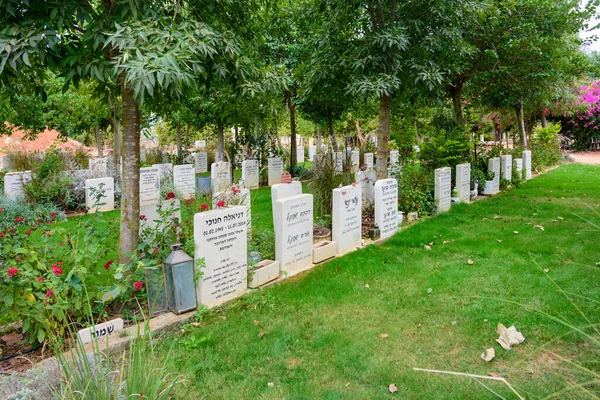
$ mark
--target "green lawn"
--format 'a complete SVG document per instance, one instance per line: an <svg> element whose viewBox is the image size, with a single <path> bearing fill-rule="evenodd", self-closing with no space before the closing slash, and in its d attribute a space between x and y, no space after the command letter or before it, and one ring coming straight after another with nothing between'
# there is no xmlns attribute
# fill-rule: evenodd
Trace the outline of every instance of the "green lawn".
<svg viewBox="0 0 600 400"><path fill-rule="evenodd" d="M166 334L161 343L164 353L172 347L171 364L189 382L178 389L178 398L339 398L466 399L495 398L483 386L467 378L429 374L411 370L416 367L482 374L496 373L507 378L524 397L537 398L557 392L571 383L594 380L589 375L556 357L555 353L599 374L600 346L533 309L559 316L591 333L590 323L598 326L600 291L599 249L600 235L600 167L567 165L491 199L453 207L451 211L406 228L382 246L371 246L315 268L308 274L253 293L231 305L206 313L200 327L186 326L182 332ZM515 325L527 341L508 352L496 344L496 324ZM254 193L253 208L255 224L266 225L271 218L268 188ZM479 357L483 349L494 346L497 358L488 364ZM506 398L512 398L509 390L498 382L484 383ZM557 395L558 399L584 396L583 388ZM399 391L392 395L387 388L393 382ZM599 385L585 387L599 396ZM578 305L588 321L574 307ZM423 247L433 241L430 251Z"/></svg>

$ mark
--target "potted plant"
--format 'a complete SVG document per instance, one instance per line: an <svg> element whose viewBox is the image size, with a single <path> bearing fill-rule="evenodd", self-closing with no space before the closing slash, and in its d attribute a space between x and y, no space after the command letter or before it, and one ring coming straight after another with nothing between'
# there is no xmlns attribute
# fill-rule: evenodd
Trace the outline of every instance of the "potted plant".
<svg viewBox="0 0 600 400"><path fill-rule="evenodd" d="M488 171L486 174L486 179L482 194L485 195L493 195L494 182L493 182L495 175L496 174L492 171Z"/></svg>

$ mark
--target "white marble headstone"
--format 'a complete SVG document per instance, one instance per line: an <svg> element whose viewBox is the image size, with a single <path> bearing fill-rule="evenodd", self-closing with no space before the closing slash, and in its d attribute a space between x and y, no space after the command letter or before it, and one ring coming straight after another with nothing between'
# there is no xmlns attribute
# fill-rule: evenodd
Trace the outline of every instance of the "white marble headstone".
<svg viewBox="0 0 600 400"><path fill-rule="evenodd" d="M451 194L452 190L451 183L452 183L451 176L451 167L445 167L443 168L439 168L435 170L435 189L434 196L436 208L438 213L448 211L451 207Z"/></svg>
<svg viewBox="0 0 600 400"><path fill-rule="evenodd" d="M98 211L103 212L114 210L114 179L111 177L104 177L106 178L89 179L85 181L86 205L89 213L93 213L96 211L94 204L96 201L95 196L92 196L92 187L99 191L103 189L104 193L103 196L99 199L99 203L104 205L98 205Z"/></svg>
<svg viewBox="0 0 600 400"><path fill-rule="evenodd" d="M195 150L205 150L206 146L206 140L197 140L199 141L195 141Z"/></svg>
<svg viewBox="0 0 600 400"><path fill-rule="evenodd" d="M202 173L207 172L208 168L208 163L207 152L200 151L195 153L194 154L195 169L195 173Z"/></svg>
<svg viewBox="0 0 600 400"><path fill-rule="evenodd" d="M522 178L523 166L523 161L521 158L517 158L513 161L515 161L515 167L518 173L520 173Z"/></svg>
<svg viewBox="0 0 600 400"><path fill-rule="evenodd" d="M281 182L281 176L283 173L284 168L283 161L282 157L273 157L268 159L268 186L272 186Z"/></svg>
<svg viewBox="0 0 600 400"><path fill-rule="evenodd" d="M500 156L501 162L501 178L505 179L509 181L512 181L512 155L502 155Z"/></svg>
<svg viewBox="0 0 600 400"><path fill-rule="evenodd" d="M297 161L298 163L302 163L305 161L304 152L304 146L297 146Z"/></svg>
<svg viewBox="0 0 600 400"><path fill-rule="evenodd" d="M300 195L286 198L276 201L275 208L275 212L277 217L275 221L277 225L275 229L276 239L276 261L279 261L282 272L292 275L307 269L312 265L313 235L313 195L309 194L302 194Z"/></svg>
<svg viewBox="0 0 600 400"><path fill-rule="evenodd" d="M374 154L372 153L365 153L364 156L364 163L366 166L367 170L373 170L374 162Z"/></svg>
<svg viewBox="0 0 600 400"><path fill-rule="evenodd" d="M271 192L272 208L274 225L275 229L277 225L275 210L275 205L276 201L289 197L296 196L302 194L302 186L301 182L297 181L293 181L289 183L282 183L271 186Z"/></svg>
<svg viewBox="0 0 600 400"><path fill-rule="evenodd" d="M493 195L499 193L500 189L500 157L495 157L497 158L492 158L488 159L488 171L494 173L494 177L491 182L492 182L492 186L491 190Z"/></svg>
<svg viewBox="0 0 600 400"><path fill-rule="evenodd" d="M462 202L470 203L470 179L471 173L470 169L471 167L469 162L464 164L460 164L456 166L456 188L458 193L457 195L461 203Z"/></svg>
<svg viewBox="0 0 600 400"><path fill-rule="evenodd" d="M190 199L195 197L195 191L196 187L195 182L195 166L192 164L187 164L185 165L178 165L173 168L174 187L181 195L183 199Z"/></svg>
<svg viewBox="0 0 600 400"><path fill-rule="evenodd" d="M247 289L247 241L246 208L242 205L199 213L194 215L194 239L195 245L194 260L204 259L205 267L203 271L203 275L198 283L196 291L198 302L210 308L216 306L243 295Z"/></svg>
<svg viewBox="0 0 600 400"><path fill-rule="evenodd" d="M159 212L168 213L170 218L177 218L180 222L181 220L180 200L176 199L170 199L166 200L162 200L155 204L151 204L140 206L140 216L146 217L140 221L140 232L147 228L155 229L162 218Z"/></svg>
<svg viewBox="0 0 600 400"><path fill-rule="evenodd" d="M364 206L372 205L374 202L374 186L377 179L376 175L376 171L370 170L360 171L355 173L355 180L358 185L361 186L362 196L362 202Z"/></svg>
<svg viewBox="0 0 600 400"><path fill-rule="evenodd" d="M26 171L24 172L20 172L6 173L4 177L4 193L8 200L18 200L24 198L24 185L31 181L31 171Z"/></svg>
<svg viewBox="0 0 600 400"><path fill-rule="evenodd" d="M396 179L384 179L376 181L374 189L375 195L375 224L380 228L380 237L384 238L394 235L398 230L398 220L397 216L398 210L398 185Z"/></svg>
<svg viewBox="0 0 600 400"><path fill-rule="evenodd" d="M391 150L390 153L390 165L393 166L397 165L399 161L399 151L397 150Z"/></svg>
<svg viewBox="0 0 600 400"><path fill-rule="evenodd" d="M231 176L230 172L229 163L224 161L211 164L211 176L212 192L222 192L226 190L231 184Z"/></svg>
<svg viewBox="0 0 600 400"><path fill-rule="evenodd" d="M350 185L333 190L332 232L332 240L336 242L337 250L337 255L342 255L354 250L361 246L362 234L362 190L360 185Z"/></svg>
<svg viewBox="0 0 600 400"><path fill-rule="evenodd" d="M358 150L353 150L351 153L351 160L352 170L353 172L357 172L360 168L360 151Z"/></svg>
<svg viewBox="0 0 600 400"><path fill-rule="evenodd" d="M152 167L146 167L144 168L140 168L139 197L140 201L140 206L151 205L157 204L160 199L160 173L158 168Z"/></svg>
<svg viewBox="0 0 600 400"><path fill-rule="evenodd" d="M244 160L242 163L242 179L245 187L253 189L259 187L259 175L260 173L259 168L259 164L258 160Z"/></svg>
<svg viewBox="0 0 600 400"><path fill-rule="evenodd" d="M335 155L335 172L337 173L341 173L343 170L344 157L344 153L342 152L336 152Z"/></svg>
<svg viewBox="0 0 600 400"><path fill-rule="evenodd" d="M112 320L97 324L91 327L86 328L78 331L78 336L82 344L86 344L98 339L109 336L116 333L123 331L124 327L124 322L122 318L117 318Z"/></svg>
<svg viewBox="0 0 600 400"><path fill-rule="evenodd" d="M523 168L525 172L525 180L530 180L532 177L532 169L531 152L530 150L526 150L522 152L522 160Z"/></svg>
<svg viewBox="0 0 600 400"><path fill-rule="evenodd" d="M315 157L317 153L317 147L314 145L309 145L308 150L308 160L312 162L315 160Z"/></svg>

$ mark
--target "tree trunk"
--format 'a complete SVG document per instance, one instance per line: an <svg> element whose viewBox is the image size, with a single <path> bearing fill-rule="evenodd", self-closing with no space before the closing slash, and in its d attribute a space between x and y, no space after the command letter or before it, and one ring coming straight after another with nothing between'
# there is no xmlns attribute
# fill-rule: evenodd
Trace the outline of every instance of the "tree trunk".
<svg viewBox="0 0 600 400"><path fill-rule="evenodd" d="M218 120L217 127L218 139L217 150L217 154L218 160L217 158L216 162L222 161L225 159L224 154L224 126L222 122Z"/></svg>
<svg viewBox="0 0 600 400"><path fill-rule="evenodd" d="M190 123L187 123L186 128L186 133L185 137L184 146L186 149L190 147L190 132L191 128Z"/></svg>
<svg viewBox="0 0 600 400"><path fill-rule="evenodd" d="M182 146L181 131L181 127L180 123L177 123L176 128L176 149L178 158L182 156Z"/></svg>
<svg viewBox="0 0 600 400"><path fill-rule="evenodd" d="M514 107L516 112L518 127L520 132L522 145L523 147L527 147L527 138L526 134L524 118L523 111L523 106L522 101L519 101Z"/></svg>
<svg viewBox="0 0 600 400"><path fill-rule="evenodd" d="M459 83L454 86L449 86L449 92L452 98L455 113L456 121L461 126L465 124L463 113L462 92L462 83Z"/></svg>
<svg viewBox="0 0 600 400"><path fill-rule="evenodd" d="M94 128L96 144L97 146L98 158L102 159L103 157L103 147L102 136L98 126L97 124Z"/></svg>
<svg viewBox="0 0 600 400"><path fill-rule="evenodd" d="M391 99L390 95L381 94L380 97L379 122L377 132L377 159L376 163L377 169L377 179L384 179L388 177L387 167L388 165L388 147L390 135L389 127L390 121Z"/></svg>
<svg viewBox="0 0 600 400"><path fill-rule="evenodd" d="M328 126L333 152L336 153L339 151L339 148L335 134L333 124L332 112L328 110Z"/></svg>
<svg viewBox="0 0 600 400"><path fill-rule="evenodd" d="M121 162L121 122L117 110L115 110L115 106L109 95L108 102L109 108L111 112L113 132L113 154L115 167L116 171L119 171L118 167Z"/></svg>
<svg viewBox="0 0 600 400"><path fill-rule="evenodd" d="M131 261L139 242L139 181L140 159L140 111L134 96L134 90L126 84L123 76L120 76L123 112L123 135L122 139L124 157L122 179L120 227L120 236L119 259L120 263L127 263Z"/></svg>
<svg viewBox="0 0 600 400"><path fill-rule="evenodd" d="M278 126L276 122L275 127L275 134L277 143L277 147L280 149L282 149L281 139L278 132Z"/></svg>
<svg viewBox="0 0 600 400"><path fill-rule="evenodd" d="M292 176L297 162L296 139L296 134L295 111L295 106L292 102L291 95L287 95L287 103L290 113L290 136L291 141L290 158L290 172Z"/></svg>
<svg viewBox="0 0 600 400"><path fill-rule="evenodd" d="M544 110L542 109L540 112L540 117L542 128L546 128L547 126L547 121Z"/></svg>
<svg viewBox="0 0 600 400"><path fill-rule="evenodd" d="M322 140L322 134L320 126L318 126L317 129L317 146L318 152L321 152Z"/></svg>
<svg viewBox="0 0 600 400"><path fill-rule="evenodd" d="M362 134L362 129L361 129L359 120L358 117L355 121L355 125L357 130L357 137L361 146L363 146L365 143L364 138Z"/></svg>

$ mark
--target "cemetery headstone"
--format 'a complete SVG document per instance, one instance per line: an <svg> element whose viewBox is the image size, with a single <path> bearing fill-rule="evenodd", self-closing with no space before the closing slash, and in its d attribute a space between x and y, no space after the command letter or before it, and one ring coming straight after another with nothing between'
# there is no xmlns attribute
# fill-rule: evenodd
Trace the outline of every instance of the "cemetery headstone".
<svg viewBox="0 0 600 400"><path fill-rule="evenodd" d="M18 200L24 198L24 185L31 181L31 171L26 171L24 172L18 172L6 173L4 177L4 193L8 200Z"/></svg>
<svg viewBox="0 0 600 400"><path fill-rule="evenodd" d="M494 177L492 180L492 194L496 194L500 192L500 158L498 157L494 157L496 158L492 158L488 159L488 171L489 171L494 173Z"/></svg>
<svg viewBox="0 0 600 400"><path fill-rule="evenodd" d="M522 174L523 168L523 161L521 158L517 158L513 161L515 161L515 165L517 172Z"/></svg>
<svg viewBox="0 0 600 400"><path fill-rule="evenodd" d="M358 185L361 186L362 196L362 200L363 206L372 205L374 202L374 186L377 179L376 175L376 171L370 170L355 172L355 180Z"/></svg>
<svg viewBox="0 0 600 400"><path fill-rule="evenodd" d="M171 163L164 163L160 164L153 164L152 167L157 168L159 169L160 175L160 179L162 180L171 178L173 174L173 164Z"/></svg>
<svg viewBox="0 0 600 400"><path fill-rule="evenodd" d="M280 157L273 157L268 159L268 186L272 186L281 182L281 176L283 172L283 159Z"/></svg>
<svg viewBox="0 0 600 400"><path fill-rule="evenodd" d="M173 171L174 185L175 189L179 192L184 199L190 199L195 197L195 192L196 188L195 181L195 168L193 164L187 164L185 165L178 165L174 167Z"/></svg>
<svg viewBox="0 0 600 400"><path fill-rule="evenodd" d="M286 198L296 196L302 194L302 186L301 182L297 181L293 181L289 183L282 183L271 186L272 211L273 219L275 228L277 225L276 220L275 209L275 205L276 201Z"/></svg>
<svg viewBox="0 0 600 400"><path fill-rule="evenodd" d="M140 232L147 228L155 229L162 218L160 213L168 213L169 218L177 218L180 222L181 220L180 200L177 199L161 200L157 203L144 205L140 205L140 216L145 216L140 222Z"/></svg>
<svg viewBox="0 0 600 400"><path fill-rule="evenodd" d="M310 267L312 263L313 237L313 195L309 194L301 194L301 195L280 199L275 202L275 207L276 261L279 261L281 270L289 275L293 275Z"/></svg>
<svg viewBox="0 0 600 400"><path fill-rule="evenodd" d="M160 198L160 173L158 168L150 167L143 168L140 168L139 195L140 201L140 206L150 205L154 205L158 203Z"/></svg>
<svg viewBox="0 0 600 400"><path fill-rule="evenodd" d="M12 157L4 155L1 157L2 165L2 169L6 170L13 169L14 167L12 160Z"/></svg>
<svg viewBox="0 0 600 400"><path fill-rule="evenodd" d="M376 181L374 189L375 195L375 224L380 228L380 237L385 238L393 235L398 229L398 220L397 216L398 210L398 185L396 179L384 179Z"/></svg>
<svg viewBox="0 0 600 400"><path fill-rule="evenodd" d="M251 236L251 230L252 226L251 217L251 202L250 189L246 188L240 188L239 192L230 194L229 204L238 206L239 205L246 207L247 227L247 232L249 239ZM212 210L218 209L218 202L221 200L226 200L222 197L224 196L222 192L217 192L212 195Z"/></svg>
<svg viewBox="0 0 600 400"><path fill-rule="evenodd" d="M205 150L206 146L206 140L197 140L199 141L195 141L195 150L201 150L199 151Z"/></svg>
<svg viewBox="0 0 600 400"><path fill-rule="evenodd" d="M304 146L297 146L297 161L298 163L302 163L305 161L304 152Z"/></svg>
<svg viewBox="0 0 600 400"><path fill-rule="evenodd" d="M351 160L352 170L353 172L357 172L360 168L360 151L358 150L353 150L351 153Z"/></svg>
<svg viewBox="0 0 600 400"><path fill-rule="evenodd" d="M251 189L259 187L259 164L258 160L244 160L242 163L242 179L246 188L251 188Z"/></svg>
<svg viewBox="0 0 600 400"><path fill-rule="evenodd" d="M343 170L343 166L344 156L342 152L336 152L335 155L335 173L341 173Z"/></svg>
<svg viewBox="0 0 600 400"><path fill-rule="evenodd" d="M456 166L456 188L458 193L457 195L460 202L470 202L470 189L471 167L469 162L464 164L460 164Z"/></svg>
<svg viewBox="0 0 600 400"><path fill-rule="evenodd" d="M96 212L96 207L93 206L96 202L96 196L92 192L93 190L98 191L104 191L98 202L99 205L97 211L104 212L114 210L114 179L110 177L90 179L85 181L86 205L90 213Z"/></svg>
<svg viewBox="0 0 600 400"><path fill-rule="evenodd" d="M88 165L89 169L93 172L94 176L103 177L107 176L108 174L108 158L104 157L105 158L95 158L97 159L90 158L88 161Z"/></svg>
<svg viewBox="0 0 600 400"><path fill-rule="evenodd" d="M451 167L445 167L443 168L439 168L435 170L435 189L434 196L436 208L438 213L448 211L451 207L451 196L452 192L451 183L452 183L451 176Z"/></svg>
<svg viewBox="0 0 600 400"><path fill-rule="evenodd" d="M336 242L337 250L337 255L342 255L354 250L361 246L362 232L362 190L360 185L350 185L333 190L332 234L332 240Z"/></svg>
<svg viewBox="0 0 600 400"><path fill-rule="evenodd" d="M532 177L532 167L531 156L531 152L530 150L526 150L522 152L522 160L523 168L525 171L525 180L530 180Z"/></svg>
<svg viewBox="0 0 600 400"><path fill-rule="evenodd" d="M312 162L315 160L315 157L317 153L317 147L314 145L309 145L308 152L308 160Z"/></svg>
<svg viewBox="0 0 600 400"><path fill-rule="evenodd" d="M236 298L244 294L247 289L247 244L246 209L243 205L227 208L198 213L194 217L194 233L195 249L194 260L203 259L205 266L196 290L198 302L210 308Z"/></svg>
<svg viewBox="0 0 600 400"><path fill-rule="evenodd" d="M512 155L502 155L500 156L501 162L501 178L505 179L509 181L512 181L512 168L513 164L512 159Z"/></svg>
<svg viewBox="0 0 600 400"><path fill-rule="evenodd" d="M98 339L109 336L116 333L123 331L124 327L124 322L122 318L118 318L112 320L97 324L93 326L78 331L78 336L82 344L86 344Z"/></svg>
<svg viewBox="0 0 600 400"><path fill-rule="evenodd" d="M207 153L202 151L194 153L195 173L202 173L207 172L208 168L208 162Z"/></svg>
<svg viewBox="0 0 600 400"><path fill-rule="evenodd" d="M228 162L221 161L211 164L211 176L212 192L222 192L226 190L231 184L231 178L229 164Z"/></svg>
<svg viewBox="0 0 600 400"><path fill-rule="evenodd" d="M393 166L397 165L399 161L399 151L397 150L391 150L390 153L390 165Z"/></svg>
<svg viewBox="0 0 600 400"><path fill-rule="evenodd" d="M364 156L364 163L366 166L367 170L373 170L374 162L374 154L372 153L365 153Z"/></svg>

